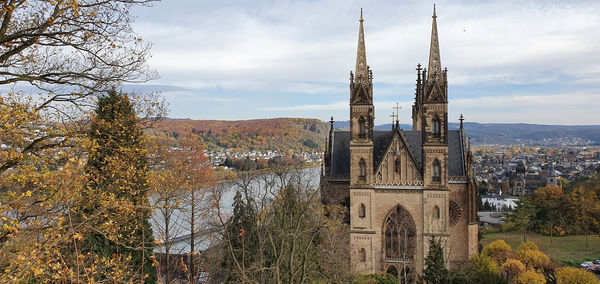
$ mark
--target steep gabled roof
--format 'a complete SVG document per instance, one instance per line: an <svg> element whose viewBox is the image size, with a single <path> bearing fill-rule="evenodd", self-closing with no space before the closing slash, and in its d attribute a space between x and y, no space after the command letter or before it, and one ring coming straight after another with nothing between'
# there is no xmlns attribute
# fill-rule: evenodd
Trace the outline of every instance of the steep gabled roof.
<svg viewBox="0 0 600 284"><path fill-rule="evenodd" d="M350 135L349 131L335 131L333 136L331 164L331 174L349 175L350 171ZM448 133L448 170L450 176L461 176L465 175L464 162L464 154L462 138L459 130L450 130ZM387 149L392 140L394 133L393 131L373 131L373 137L374 149L373 156L374 168L377 168ZM422 168L422 133L419 131L400 131L406 144L407 144L413 157L419 168Z"/></svg>
<svg viewBox="0 0 600 284"><path fill-rule="evenodd" d="M388 138L387 141L384 141L385 145L380 152L376 156L374 153L374 171L378 170L383 160L385 153L388 152L393 140L394 136L398 135L400 140L406 145L409 151L409 155L412 160L417 167L420 172L421 168L421 160L417 160L414 153L413 146L408 142L409 140L405 135L403 129L395 129L390 132L389 140ZM412 139L415 140L417 139Z"/></svg>

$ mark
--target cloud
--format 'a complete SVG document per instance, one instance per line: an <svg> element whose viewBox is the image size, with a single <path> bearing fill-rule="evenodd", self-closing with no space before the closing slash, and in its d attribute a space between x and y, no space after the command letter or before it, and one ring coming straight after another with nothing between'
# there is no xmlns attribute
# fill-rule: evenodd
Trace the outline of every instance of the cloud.
<svg viewBox="0 0 600 284"><path fill-rule="evenodd" d="M271 111L312 111L317 110L328 111L345 110L349 110L349 101L340 101L331 104L315 105L301 105L291 106L269 107L263 107L262 110Z"/></svg>
<svg viewBox="0 0 600 284"><path fill-rule="evenodd" d="M468 108L477 108L489 106L492 106L496 108L537 107L556 106L577 106L581 105L592 106L600 106L600 89L592 93L587 92L581 93L556 94L546 95L524 95L502 96L486 96L474 98L462 98L451 100L449 104L453 107Z"/></svg>
<svg viewBox="0 0 600 284"><path fill-rule="evenodd" d="M134 29L153 44L153 56L150 63L162 76L153 84L179 86L192 90L183 94L167 94L176 117L199 116L190 109L211 108L227 114L226 103L237 100L247 102L244 108L237 109L238 118L292 111L297 115L327 117L330 112L340 114L347 109L348 72L354 68L358 27L358 15L363 2L335 0L313 1L231 1L226 5L219 1L178 0L160 2L155 8L135 10L139 17ZM591 0L571 1L441 1L437 10L442 64L449 68L449 82L451 90L459 89L468 93L451 92L450 111L473 110L477 107L485 107L488 120L504 120L507 105L529 107L528 114L544 111L543 106L563 104L574 107L587 105L599 87L600 37L594 36L600 28L600 2ZM412 97L417 63L427 65L431 25L431 3L389 0L370 3L365 9L365 23L367 60L374 72L377 119L386 118L389 106L381 106L382 102L411 101ZM337 100L346 99L342 106ZM533 118L523 117L527 123Z"/></svg>

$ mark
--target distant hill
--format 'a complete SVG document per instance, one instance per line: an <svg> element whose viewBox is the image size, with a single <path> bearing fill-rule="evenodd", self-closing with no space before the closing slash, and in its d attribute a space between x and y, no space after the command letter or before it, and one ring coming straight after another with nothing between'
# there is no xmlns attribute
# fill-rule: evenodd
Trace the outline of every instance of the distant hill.
<svg viewBox="0 0 600 284"><path fill-rule="evenodd" d="M191 135L206 145L207 149L214 150L225 148L234 148L239 151L265 151L269 150L316 151L323 151L330 123L316 119L298 118L275 118L273 119L264 119L233 121L174 119L168 119L158 122L153 129L147 131L152 135L170 139L175 143L179 137ZM503 145L578 145L591 144L600 145L600 125L588 126L563 126L559 125L513 124L464 122L464 126L467 136L471 137L474 145L490 144ZM333 124L336 129L349 129L349 121L337 121ZM377 125L375 130L391 130L391 124ZM459 129L459 123L449 123L449 129ZM402 129L411 130L413 125L401 124Z"/></svg>
<svg viewBox="0 0 600 284"><path fill-rule="evenodd" d="M472 138L472 143L477 145L486 144L509 145L518 145L522 144L531 145L580 145L587 144L600 145L600 125L569 126L561 125L549 125L514 123L487 123L465 122L464 125L466 135ZM349 128L349 121L342 121L333 123L336 128ZM392 124L376 125L375 130L391 130ZM405 124L400 124L400 129L411 130L413 125ZM459 123L449 123L449 129L459 129Z"/></svg>
<svg viewBox="0 0 600 284"><path fill-rule="evenodd" d="M600 145L600 125L569 126L561 125L545 125L517 123L513 124L493 123L483 124L472 122L465 122L464 127L468 136L472 137L472 142L476 144L491 144L514 145L518 144L537 145L574 145L591 144ZM459 129L459 123L450 123L449 129Z"/></svg>
<svg viewBox="0 0 600 284"><path fill-rule="evenodd" d="M296 118L275 118L273 119L264 119L233 121L205 120L177 119L167 119L156 123L153 129L147 131L152 135L168 139L172 139L174 144L179 137L188 136L196 137L201 142L210 150L216 150L224 148L234 148L239 151L258 151L277 150L284 151L288 150L297 151L323 151L326 137L329 128L328 123L316 119Z"/></svg>

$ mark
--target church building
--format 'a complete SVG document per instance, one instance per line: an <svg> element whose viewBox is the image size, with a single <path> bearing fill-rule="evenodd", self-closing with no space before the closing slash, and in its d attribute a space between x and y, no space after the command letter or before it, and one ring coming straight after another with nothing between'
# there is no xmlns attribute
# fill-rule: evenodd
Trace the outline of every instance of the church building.
<svg viewBox="0 0 600 284"><path fill-rule="evenodd" d="M447 69L442 69L434 5L428 70L417 65L417 73L415 99L412 108L412 130L400 129L397 117L391 131L374 131L373 74L366 60L365 37L362 12L360 19L356 65L354 73L350 72L350 131L334 130L332 118L324 159L321 180L321 197L324 204L345 206L348 210L350 230L350 265L354 272L364 274L385 272L397 276L401 283L413 283L423 271L431 237L439 239L444 249L448 267L456 267L465 263L470 256L478 252L478 230L476 192L476 184L471 168L470 142L466 140L461 117L459 130L448 130L448 86Z"/></svg>

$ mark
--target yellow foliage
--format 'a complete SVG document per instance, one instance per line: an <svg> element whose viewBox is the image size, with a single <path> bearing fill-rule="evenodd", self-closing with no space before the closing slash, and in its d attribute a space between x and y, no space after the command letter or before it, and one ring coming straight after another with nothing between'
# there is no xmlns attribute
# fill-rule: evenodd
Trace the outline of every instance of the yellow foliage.
<svg viewBox="0 0 600 284"><path fill-rule="evenodd" d="M491 274L493 275L498 274L498 268L495 262L488 255L481 253L482 254L477 254L472 257L469 261L469 269L474 272L480 274Z"/></svg>
<svg viewBox="0 0 600 284"><path fill-rule="evenodd" d="M556 270L556 278L557 284L593 284L600 283L594 274L588 271L581 269L570 267L564 267Z"/></svg>
<svg viewBox="0 0 600 284"><path fill-rule="evenodd" d="M549 256L542 252L538 250L526 249L528 250L519 250L517 253L518 258L523 262L527 268L531 268L536 269L541 268L551 263Z"/></svg>
<svg viewBox="0 0 600 284"><path fill-rule="evenodd" d="M525 266L520 260L516 259L507 259L506 262L501 265L501 271L505 272L512 277L516 277L517 276L523 272L527 270Z"/></svg>
<svg viewBox="0 0 600 284"><path fill-rule="evenodd" d="M525 242L520 244L519 248L518 249L519 251L530 250L539 250L539 249L535 243L531 241L527 241Z"/></svg>
<svg viewBox="0 0 600 284"><path fill-rule="evenodd" d="M514 279L513 283L516 284L543 284L547 283L545 278L542 274L532 270L529 270L522 273L516 278Z"/></svg>
<svg viewBox="0 0 600 284"><path fill-rule="evenodd" d="M502 263L509 257L512 252L511 247L505 241L500 239L501 240L496 240L492 242L482 249L482 253L492 258L498 265Z"/></svg>

